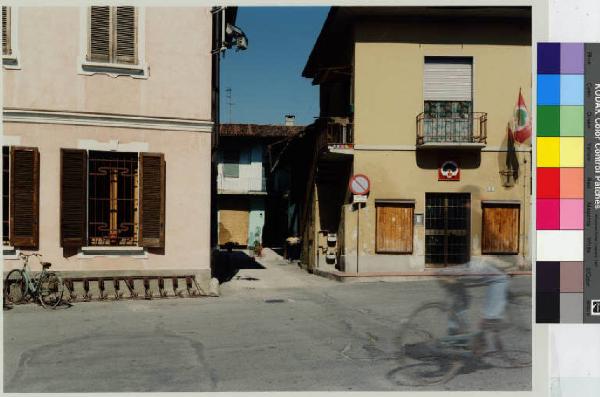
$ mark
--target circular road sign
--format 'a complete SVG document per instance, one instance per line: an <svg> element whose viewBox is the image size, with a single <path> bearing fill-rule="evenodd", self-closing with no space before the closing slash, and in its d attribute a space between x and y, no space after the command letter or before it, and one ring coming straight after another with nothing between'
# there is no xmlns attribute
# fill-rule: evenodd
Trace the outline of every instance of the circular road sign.
<svg viewBox="0 0 600 397"><path fill-rule="evenodd" d="M356 195L365 195L369 193L370 189L370 181L368 177L363 174L356 174L350 179L349 188L352 193Z"/></svg>

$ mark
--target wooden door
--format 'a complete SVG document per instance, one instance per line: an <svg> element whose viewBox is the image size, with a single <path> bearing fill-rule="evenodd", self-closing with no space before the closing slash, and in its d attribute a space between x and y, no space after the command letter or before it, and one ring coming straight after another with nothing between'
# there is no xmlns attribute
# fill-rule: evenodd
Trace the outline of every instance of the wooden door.
<svg viewBox="0 0 600 397"><path fill-rule="evenodd" d="M376 253L412 253L413 247L413 223L414 205L408 204L384 203L386 204L377 204L376 211L377 222L376 225Z"/></svg>
<svg viewBox="0 0 600 397"><path fill-rule="evenodd" d="M248 199L234 196L232 197L225 197L221 196L219 199L219 232L218 241L219 245L223 245L228 243L232 243L238 246L247 246L248 242L249 214L249 208Z"/></svg>
<svg viewBox="0 0 600 397"><path fill-rule="evenodd" d="M519 250L519 218L520 206L517 204L488 204L484 203L482 207L483 214L482 225L482 254L518 254Z"/></svg>

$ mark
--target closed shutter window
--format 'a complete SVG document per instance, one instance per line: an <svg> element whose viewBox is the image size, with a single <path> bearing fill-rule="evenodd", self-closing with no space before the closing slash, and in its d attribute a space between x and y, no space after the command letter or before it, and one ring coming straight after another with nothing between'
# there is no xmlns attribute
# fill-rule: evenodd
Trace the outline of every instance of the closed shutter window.
<svg viewBox="0 0 600 397"><path fill-rule="evenodd" d="M226 150L223 154L223 176L231 178L239 178L240 156L240 152L236 150Z"/></svg>
<svg viewBox="0 0 600 397"><path fill-rule="evenodd" d="M462 57L425 57L424 76L424 101L472 101L472 58Z"/></svg>
<svg viewBox="0 0 600 397"><path fill-rule="evenodd" d="M10 242L14 247L25 248L37 248L38 244L39 224L38 226L39 212L39 153L37 148L11 147L10 170L11 170L10 181Z"/></svg>
<svg viewBox="0 0 600 397"><path fill-rule="evenodd" d="M135 7L119 7L93 6L90 10L90 20L89 43L88 60L94 62L104 62L124 64L137 64L137 24L136 11Z"/></svg>
<svg viewBox="0 0 600 397"><path fill-rule="evenodd" d="M413 250L413 225L414 203L376 203L376 253L385 253L410 254Z"/></svg>
<svg viewBox="0 0 600 397"><path fill-rule="evenodd" d="M158 153L140 153L140 174L140 209L139 214L140 224L139 228L140 236L140 246L151 247L164 248L165 244L165 196L166 180L164 154Z"/></svg>
<svg viewBox="0 0 600 397"><path fill-rule="evenodd" d="M483 202L482 207L483 216L482 223L482 254L518 254L519 250L519 229L520 207L519 203L487 203Z"/></svg>
<svg viewBox="0 0 600 397"><path fill-rule="evenodd" d="M11 42L11 24L10 7L6 7L2 6L2 45L3 55L12 55Z"/></svg>

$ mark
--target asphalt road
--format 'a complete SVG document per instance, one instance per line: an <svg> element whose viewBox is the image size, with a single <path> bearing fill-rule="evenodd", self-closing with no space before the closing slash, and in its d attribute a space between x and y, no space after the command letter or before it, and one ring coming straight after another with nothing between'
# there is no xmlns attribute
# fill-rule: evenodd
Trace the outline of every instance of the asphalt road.
<svg viewBox="0 0 600 397"><path fill-rule="evenodd" d="M416 388L400 385L393 376L399 365L395 340L404 319L423 302L445 298L436 281L382 282L344 284L322 279L292 288L253 288L251 278L232 286L225 285L222 297L135 301L79 303L69 309L50 311L35 305L18 306L4 313L4 392L114 392L283 391L410 390ZM531 368L506 369L469 366L446 384L421 387L416 390L531 390ZM503 342L531 352L530 335L509 334ZM473 289L472 317L476 319L482 299L483 289ZM512 280L512 288L524 290L530 287L531 278L524 277ZM302 274L307 280L316 276Z"/></svg>

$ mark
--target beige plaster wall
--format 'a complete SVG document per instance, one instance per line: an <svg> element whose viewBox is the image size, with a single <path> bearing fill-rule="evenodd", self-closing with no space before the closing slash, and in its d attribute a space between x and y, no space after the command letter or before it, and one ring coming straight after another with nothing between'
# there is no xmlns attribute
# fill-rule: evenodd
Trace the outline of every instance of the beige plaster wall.
<svg viewBox="0 0 600 397"><path fill-rule="evenodd" d="M20 137L20 145L38 147L40 154L40 226L39 252L45 259L53 263L53 269L78 271L97 270L117 270L210 269L210 162L211 150L209 133L133 129L44 124L4 123L4 135ZM83 258L79 255L65 257L59 241L60 235L60 148L77 148L79 141L84 139L96 140L100 142L118 140L120 144L135 142L148 144L147 152L163 152L166 163L166 237L164 255L147 252L147 258L143 259L126 256ZM4 271L20 265L20 261L4 259Z"/></svg>
<svg viewBox="0 0 600 397"><path fill-rule="evenodd" d="M79 63L86 50L80 43L80 31L87 30L86 23L82 25L81 7L18 7L18 49L20 70L4 69L4 106L14 108L111 113L151 116L188 118L211 120L211 43L212 21L209 7L146 7L143 21L145 33L145 60L149 67L149 78L141 79L125 76L111 77L104 74L86 75L78 74Z"/></svg>

